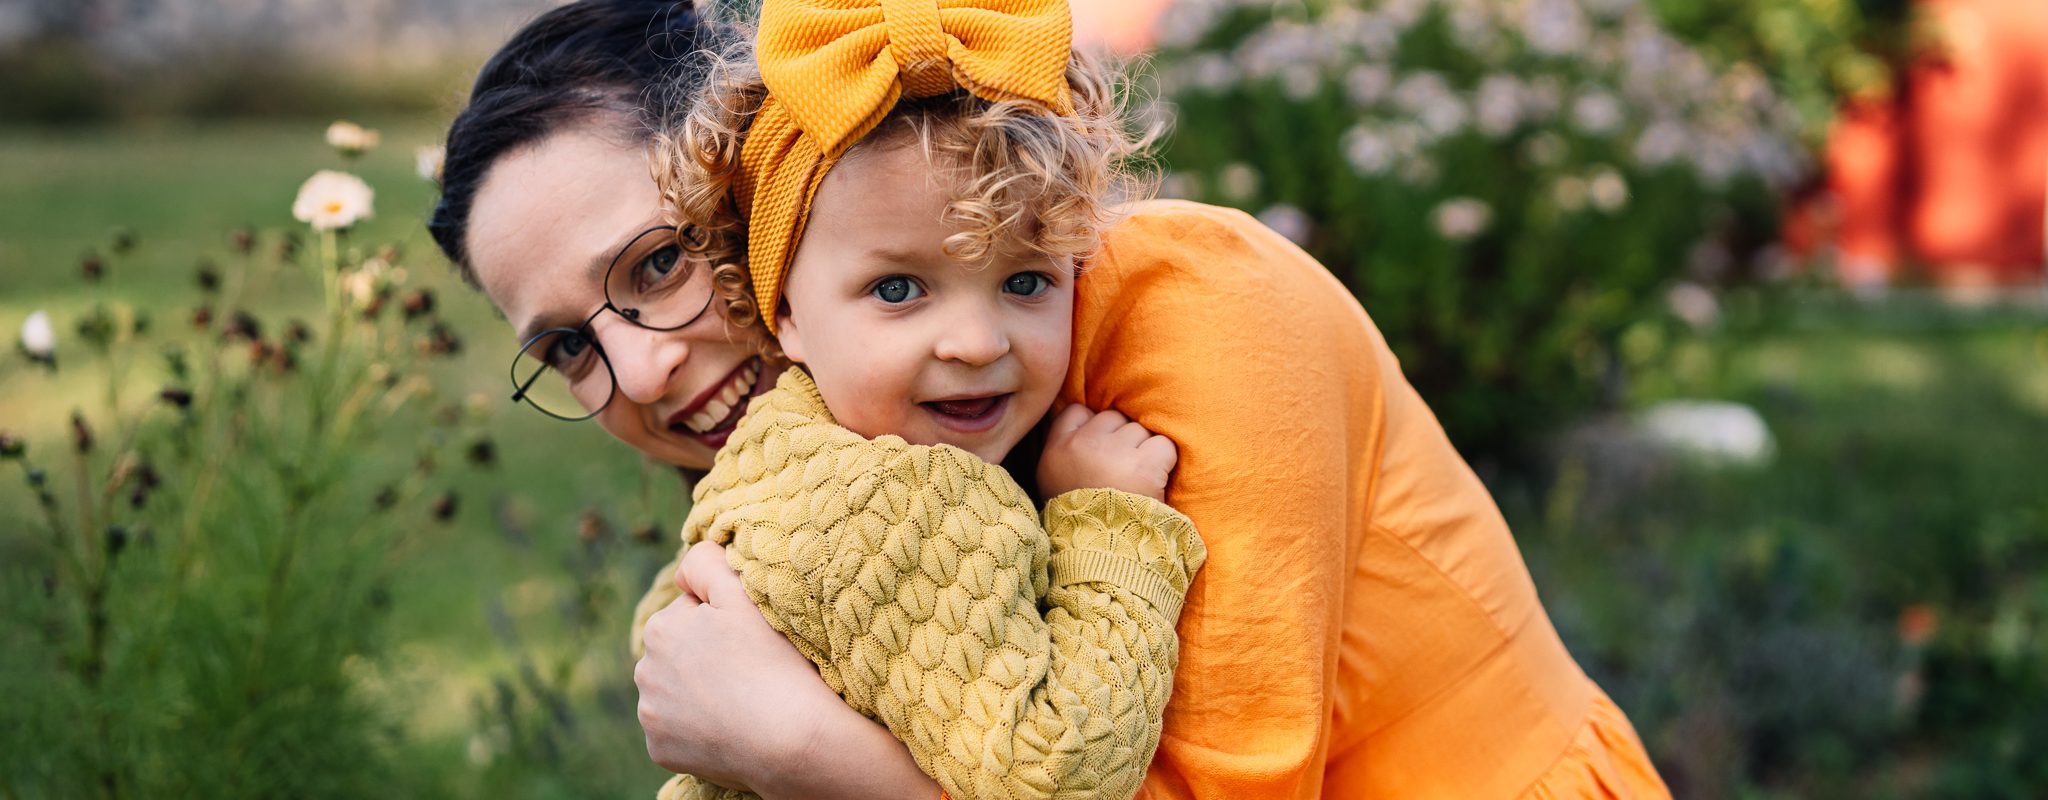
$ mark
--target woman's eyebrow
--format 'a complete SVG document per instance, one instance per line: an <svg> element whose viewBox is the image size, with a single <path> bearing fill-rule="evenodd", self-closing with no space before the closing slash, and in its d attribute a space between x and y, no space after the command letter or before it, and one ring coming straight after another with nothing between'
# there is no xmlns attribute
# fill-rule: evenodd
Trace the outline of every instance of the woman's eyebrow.
<svg viewBox="0 0 2048 800"><path fill-rule="evenodd" d="M585 285L601 285L605 279L606 273L615 260L624 256L624 251L658 224L637 229L604 246L600 247L587 263L583 271ZM539 314L516 333L521 343L527 342L542 331L568 325L558 313Z"/></svg>

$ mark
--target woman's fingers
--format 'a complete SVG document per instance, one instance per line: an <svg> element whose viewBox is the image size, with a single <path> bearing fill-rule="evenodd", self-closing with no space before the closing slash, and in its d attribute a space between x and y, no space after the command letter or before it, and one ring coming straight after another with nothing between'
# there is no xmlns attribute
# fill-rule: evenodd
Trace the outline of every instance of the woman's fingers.
<svg viewBox="0 0 2048 800"><path fill-rule="evenodd" d="M729 566L723 546L710 542L700 542L693 545L685 552L677 571L677 581L686 596L692 596L715 607L729 607L734 600L747 601L742 584L736 572Z"/></svg>

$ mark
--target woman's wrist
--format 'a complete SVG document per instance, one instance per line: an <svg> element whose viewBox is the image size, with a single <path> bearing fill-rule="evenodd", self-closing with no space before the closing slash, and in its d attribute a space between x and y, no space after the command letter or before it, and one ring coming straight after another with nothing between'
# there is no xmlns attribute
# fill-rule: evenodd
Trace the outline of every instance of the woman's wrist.
<svg viewBox="0 0 2048 800"><path fill-rule="evenodd" d="M819 798L823 800L898 800L902 798L936 798L941 794L939 785L921 771L905 746L884 727L854 711L834 697L835 709L816 715L815 724L785 740L787 749L779 757L762 761L762 774L749 776L752 789L768 800Z"/></svg>

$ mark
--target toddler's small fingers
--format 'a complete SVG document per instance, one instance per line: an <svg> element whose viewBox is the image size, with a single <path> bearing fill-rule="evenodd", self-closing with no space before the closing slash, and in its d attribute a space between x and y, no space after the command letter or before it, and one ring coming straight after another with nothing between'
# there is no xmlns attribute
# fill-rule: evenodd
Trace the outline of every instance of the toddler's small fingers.
<svg viewBox="0 0 2048 800"><path fill-rule="evenodd" d="M1106 436L1111 435L1129 421L1127 417L1112 409L1096 412L1079 431L1084 435Z"/></svg>
<svg viewBox="0 0 2048 800"><path fill-rule="evenodd" d="M1055 441L1071 436L1093 417L1093 411L1080 404L1072 404L1058 412L1048 430L1048 439Z"/></svg>
<svg viewBox="0 0 2048 800"><path fill-rule="evenodd" d="M1160 435L1152 435L1138 446L1138 450L1141 456L1156 459L1165 463L1169 470L1178 462L1178 452L1177 447L1173 441L1167 437Z"/></svg>
<svg viewBox="0 0 2048 800"><path fill-rule="evenodd" d="M1134 448L1138 447L1155 435L1138 421L1129 421L1116 430L1115 436L1118 441Z"/></svg>

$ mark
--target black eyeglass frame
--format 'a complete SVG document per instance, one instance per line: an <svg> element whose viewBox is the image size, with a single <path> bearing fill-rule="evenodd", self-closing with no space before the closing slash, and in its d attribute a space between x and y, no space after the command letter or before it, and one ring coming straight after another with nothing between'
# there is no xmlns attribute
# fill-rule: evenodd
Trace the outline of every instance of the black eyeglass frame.
<svg viewBox="0 0 2048 800"><path fill-rule="evenodd" d="M510 398L515 403L522 402L548 417L569 422L584 421L595 417L608 407L617 387L617 376L599 340L589 328L596 318L608 310L635 326L648 330L665 332L679 330L697 322L711 306L717 294L715 286L706 296L704 304L685 321L673 326L659 327L640 322L640 309L616 305L610 295L610 277L626 254L650 234L665 230L676 232L677 246L686 252L701 252L706 245L697 235L694 226L658 225L639 232L613 256L600 283L606 300L577 326L550 328L536 333L525 341L515 355L509 374L514 391ZM554 413L531 399L526 392L550 369L544 366L522 381L518 373L520 361L536 343L556 334L580 336L592 348L606 371L612 390L598 407L581 416L572 417Z"/></svg>

